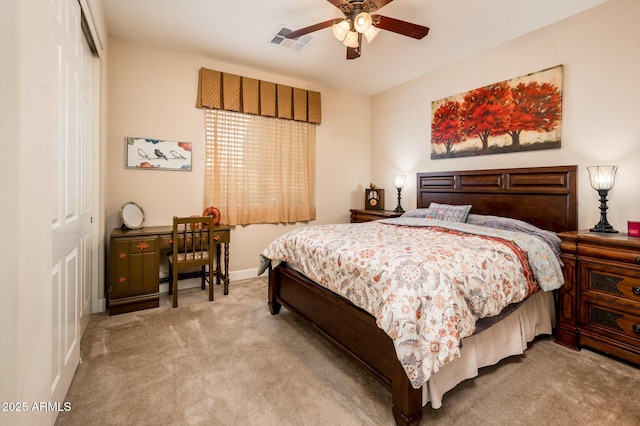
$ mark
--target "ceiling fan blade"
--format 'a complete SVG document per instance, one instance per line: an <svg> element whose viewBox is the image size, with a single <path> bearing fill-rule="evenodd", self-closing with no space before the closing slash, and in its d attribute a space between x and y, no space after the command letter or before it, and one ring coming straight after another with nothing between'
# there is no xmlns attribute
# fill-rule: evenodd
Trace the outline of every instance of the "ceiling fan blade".
<svg viewBox="0 0 640 426"><path fill-rule="evenodd" d="M366 11L371 11L378 10L394 0L369 0L370 6L363 5ZM348 0L326 0L336 7L343 10L342 5L348 6L351 2ZM367 3L365 0L363 3Z"/></svg>
<svg viewBox="0 0 640 426"><path fill-rule="evenodd" d="M333 19L319 23L300 29L291 32L284 37L290 39L294 39L306 34L320 30L329 27L333 25L335 20Z"/></svg>
<svg viewBox="0 0 640 426"><path fill-rule="evenodd" d="M340 5L344 4L348 4L349 2L346 0L326 0L336 7L340 8Z"/></svg>
<svg viewBox="0 0 640 426"><path fill-rule="evenodd" d="M346 59L350 60L352 59L356 59L360 57L360 48L355 48L347 47Z"/></svg>
<svg viewBox="0 0 640 426"><path fill-rule="evenodd" d="M371 11L376 10L378 10L388 4L392 2L394 0L370 0L370 3L375 4L375 9L371 9Z"/></svg>
<svg viewBox="0 0 640 426"><path fill-rule="evenodd" d="M378 28L397 33L398 34L418 39L424 38L429 33L429 28L427 27L380 15L372 15L374 26Z"/></svg>
<svg viewBox="0 0 640 426"><path fill-rule="evenodd" d="M351 59L355 59L359 58L361 54L362 40L362 34L358 33L358 47L354 48L350 47L347 47L347 49L346 58L350 60Z"/></svg>

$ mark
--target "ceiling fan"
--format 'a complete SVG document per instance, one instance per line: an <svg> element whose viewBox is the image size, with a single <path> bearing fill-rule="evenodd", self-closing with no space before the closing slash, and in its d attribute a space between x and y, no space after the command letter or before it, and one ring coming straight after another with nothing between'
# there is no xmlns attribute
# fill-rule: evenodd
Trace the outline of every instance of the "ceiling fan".
<svg viewBox="0 0 640 426"><path fill-rule="evenodd" d="M332 26L333 35L347 47L346 59L355 59L361 56L362 35L370 44L382 29L417 39L422 39L428 34L429 28L427 27L388 17L376 14L371 14L394 0L326 0L342 11L346 18L340 19L332 19L290 32L285 37L289 39L295 39L303 35Z"/></svg>

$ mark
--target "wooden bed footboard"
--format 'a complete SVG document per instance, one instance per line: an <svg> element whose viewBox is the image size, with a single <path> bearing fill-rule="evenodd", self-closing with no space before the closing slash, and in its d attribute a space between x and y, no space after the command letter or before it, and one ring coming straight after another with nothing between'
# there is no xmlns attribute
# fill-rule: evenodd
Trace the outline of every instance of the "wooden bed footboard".
<svg viewBox="0 0 640 426"><path fill-rule="evenodd" d="M275 268L269 268L268 302L271 313L277 315L282 305L307 322L330 342L391 390L393 415L397 425L418 425L422 417L422 391L412 387L397 357L391 338L378 328L374 317L342 298L315 283L285 264L281 264Z"/></svg>

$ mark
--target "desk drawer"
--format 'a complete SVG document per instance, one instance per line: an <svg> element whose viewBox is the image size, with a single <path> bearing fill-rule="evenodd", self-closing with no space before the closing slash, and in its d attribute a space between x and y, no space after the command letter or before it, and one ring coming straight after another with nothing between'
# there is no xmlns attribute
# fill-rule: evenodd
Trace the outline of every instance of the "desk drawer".
<svg viewBox="0 0 640 426"><path fill-rule="evenodd" d="M169 234L165 234L160 236L159 241L160 248L161 250L170 249L172 248L172 236L170 232Z"/></svg>
<svg viewBox="0 0 640 426"><path fill-rule="evenodd" d="M228 231L214 231L214 240L218 243L229 243L230 241L230 232Z"/></svg>
<svg viewBox="0 0 640 426"><path fill-rule="evenodd" d="M129 254L144 253L155 252L157 249L157 244L156 237L152 239L148 239L132 240L128 241L129 245Z"/></svg>
<svg viewBox="0 0 640 426"><path fill-rule="evenodd" d="M218 231L214 231L214 241L218 243L230 243L230 230L220 230ZM162 235L160 238L160 249L172 249L172 235Z"/></svg>

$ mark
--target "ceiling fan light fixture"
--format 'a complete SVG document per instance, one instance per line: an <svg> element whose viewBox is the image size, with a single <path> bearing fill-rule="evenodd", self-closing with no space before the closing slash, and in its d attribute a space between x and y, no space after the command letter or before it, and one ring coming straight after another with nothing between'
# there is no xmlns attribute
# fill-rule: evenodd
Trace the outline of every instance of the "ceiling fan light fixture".
<svg viewBox="0 0 640 426"><path fill-rule="evenodd" d="M364 35L368 43L371 43L380 32L381 31L380 29L373 26L371 26L365 33L364 31Z"/></svg>
<svg viewBox="0 0 640 426"><path fill-rule="evenodd" d="M354 22L354 29L360 33L364 33L372 27L372 18L370 14L366 12L361 12L355 17Z"/></svg>
<svg viewBox="0 0 640 426"><path fill-rule="evenodd" d="M333 34L339 41L344 42L345 39L351 28L350 29L350 24L347 20L343 20L339 22L332 25L332 30Z"/></svg>
<svg viewBox="0 0 640 426"><path fill-rule="evenodd" d="M355 48L359 47L359 40L358 33L355 31L349 31L346 36L346 37L343 42L344 45L348 47Z"/></svg>

